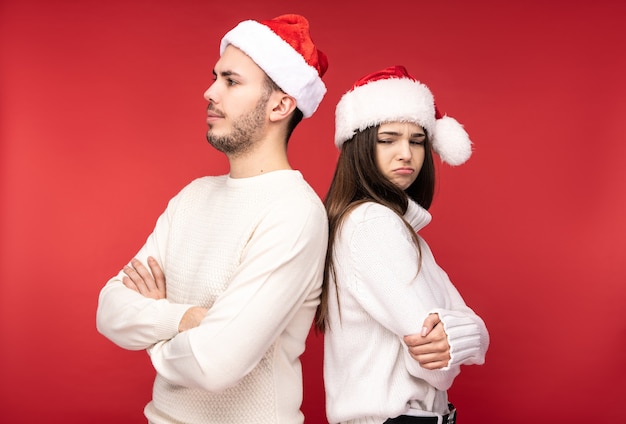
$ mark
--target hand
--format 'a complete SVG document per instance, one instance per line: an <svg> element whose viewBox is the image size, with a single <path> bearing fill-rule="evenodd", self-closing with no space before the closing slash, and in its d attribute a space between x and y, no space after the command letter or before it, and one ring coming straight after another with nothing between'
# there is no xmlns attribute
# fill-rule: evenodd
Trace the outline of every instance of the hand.
<svg viewBox="0 0 626 424"><path fill-rule="evenodd" d="M179 332L182 332L198 326L204 318L209 309L195 306L188 309L182 317L178 328Z"/></svg>
<svg viewBox="0 0 626 424"><path fill-rule="evenodd" d="M161 268L156 260L149 256L147 260L150 271L137 259L132 260L130 266L125 266L123 270L126 275L122 281L125 286L141 294L145 297L156 299L162 299L166 298L166 286L165 277Z"/></svg>
<svg viewBox="0 0 626 424"><path fill-rule="evenodd" d="M424 321L421 334L408 335L403 338L409 349L409 352L414 359L419 362L420 366L426 369L433 370L442 368L448 365L450 358L450 348L446 334L438 314L430 314Z"/></svg>

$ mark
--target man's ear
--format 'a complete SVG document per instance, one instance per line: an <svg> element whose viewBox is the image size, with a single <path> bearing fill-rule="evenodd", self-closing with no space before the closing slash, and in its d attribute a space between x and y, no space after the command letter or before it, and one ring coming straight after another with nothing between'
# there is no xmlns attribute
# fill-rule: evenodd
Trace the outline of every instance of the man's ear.
<svg viewBox="0 0 626 424"><path fill-rule="evenodd" d="M293 97L281 92L275 92L276 97L272 96L271 103L274 106L271 111L269 117L270 121L274 122L282 120L288 118L291 114L296 108L296 99Z"/></svg>

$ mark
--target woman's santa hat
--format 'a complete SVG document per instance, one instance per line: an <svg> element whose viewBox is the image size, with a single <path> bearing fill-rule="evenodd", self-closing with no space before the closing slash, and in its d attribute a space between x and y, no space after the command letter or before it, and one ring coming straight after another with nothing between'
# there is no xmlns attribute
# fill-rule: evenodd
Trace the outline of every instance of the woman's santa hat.
<svg viewBox="0 0 626 424"><path fill-rule="evenodd" d="M360 78L348 92L343 95L336 108L335 144L339 148L359 131L387 122L412 122L424 128L435 151L443 161L451 165L460 165L468 160L472 152L472 143L462 125L450 117L441 115L435 105L434 98L429 88L411 76L403 66L393 66Z"/></svg>
<svg viewBox="0 0 626 424"><path fill-rule="evenodd" d="M220 46L220 55L230 43L244 52L286 93L296 99L297 107L302 111L304 118L308 118L315 112L326 92L326 88L321 78L327 70L328 64L326 55L317 49L310 36L308 20L302 16L294 14L287 14L268 20L260 21L248 20L241 22L222 38Z"/></svg>

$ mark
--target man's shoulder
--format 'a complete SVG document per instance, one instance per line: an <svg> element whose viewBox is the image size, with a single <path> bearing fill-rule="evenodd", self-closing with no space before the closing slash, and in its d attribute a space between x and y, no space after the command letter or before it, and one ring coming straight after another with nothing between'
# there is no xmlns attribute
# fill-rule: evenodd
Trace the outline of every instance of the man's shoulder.
<svg viewBox="0 0 626 424"><path fill-rule="evenodd" d="M220 175L216 176L205 176L199 177L191 181L187 186L197 187L218 186L224 185L228 179L228 175Z"/></svg>
<svg viewBox="0 0 626 424"><path fill-rule="evenodd" d="M219 187L224 186L227 179L227 175L223 175L219 176L207 176L199 177L194 179L188 183L182 188L181 193L205 192L208 190L212 190Z"/></svg>
<svg viewBox="0 0 626 424"><path fill-rule="evenodd" d="M302 214L315 216L318 219L327 220L325 208L320 198L314 190L308 184L304 183L303 185L298 186L282 191L275 196L274 200L270 202L271 208L284 210L291 214L297 215Z"/></svg>
<svg viewBox="0 0 626 424"><path fill-rule="evenodd" d="M294 229L299 228L309 227L317 231L321 228L327 227L328 222L326 210L319 196L306 180L302 179L299 180L295 179L290 182L273 191L271 199L267 199L265 212L263 216L272 216L272 220L279 220L285 226L293 226Z"/></svg>
<svg viewBox="0 0 626 424"><path fill-rule="evenodd" d="M319 196L308 182L307 182L299 171L286 171L276 175L276 179L270 181L264 186L268 193L275 200L271 203L292 203L294 206L299 205L310 207L312 205L323 208L322 202Z"/></svg>

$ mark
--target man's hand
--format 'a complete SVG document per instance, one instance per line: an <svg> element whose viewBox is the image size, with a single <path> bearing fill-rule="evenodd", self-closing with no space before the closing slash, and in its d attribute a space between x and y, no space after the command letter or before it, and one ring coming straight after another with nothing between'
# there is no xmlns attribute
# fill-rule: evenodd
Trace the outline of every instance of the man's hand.
<svg viewBox="0 0 626 424"><path fill-rule="evenodd" d="M130 266L125 266L123 270L126 275L123 278L123 283L126 287L135 291L146 297L154 299L162 299L166 298L166 283L164 274L157 261L152 257L148 257L147 261L150 271L137 259L132 260ZM179 324L178 331L182 332L198 326L206 315L208 309L196 306L193 306L186 311Z"/></svg>
<svg viewBox="0 0 626 424"><path fill-rule="evenodd" d="M205 316L208 311L208 309L196 306L194 306L187 310L181 319L178 329L180 333L181 332L185 331L198 326L201 322Z"/></svg>
<svg viewBox="0 0 626 424"><path fill-rule="evenodd" d="M421 334L408 335L403 338L409 349L409 352L414 359L419 362L420 366L426 369L433 370L442 368L448 365L450 358L450 348L446 334L438 314L430 314L424 321Z"/></svg>
<svg viewBox="0 0 626 424"><path fill-rule="evenodd" d="M139 293L146 297L154 299L162 299L166 298L166 283L164 274L157 261L153 257L148 257L148 264L150 271L137 259L133 259L130 266L125 266L123 270L126 275L123 278L123 283L126 287Z"/></svg>

